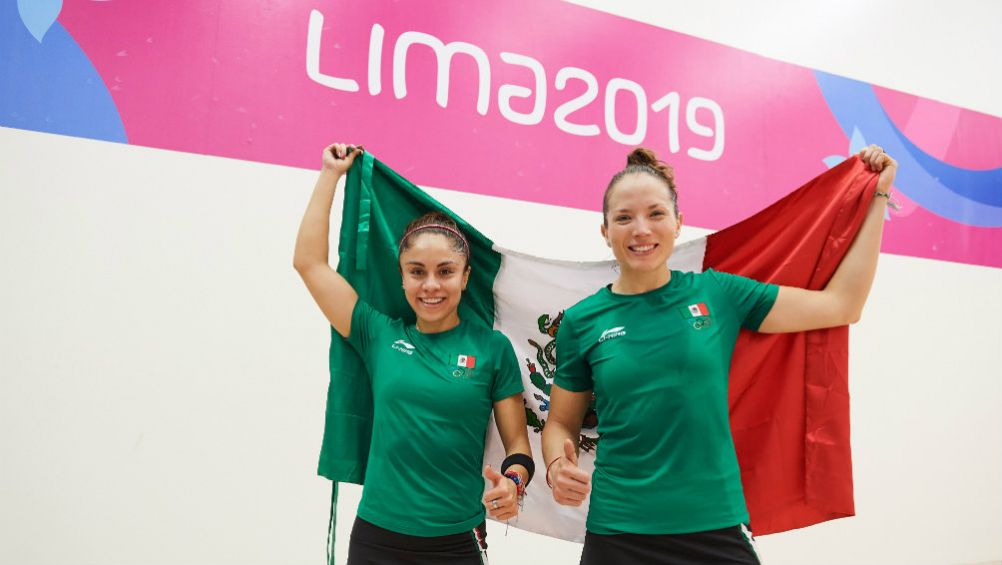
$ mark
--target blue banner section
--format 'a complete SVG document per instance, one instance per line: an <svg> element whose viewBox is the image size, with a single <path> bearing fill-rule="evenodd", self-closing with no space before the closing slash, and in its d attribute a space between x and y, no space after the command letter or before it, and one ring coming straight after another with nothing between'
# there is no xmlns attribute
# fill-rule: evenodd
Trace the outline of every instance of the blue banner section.
<svg viewBox="0 0 1002 565"><path fill-rule="evenodd" d="M18 2L7 0L0 3L0 76L5 77L0 83L0 126L127 143L126 132L114 102L102 78L77 43L61 24L55 21L61 2L31 0Z"/></svg>
<svg viewBox="0 0 1002 565"><path fill-rule="evenodd" d="M896 126L883 109L871 85L861 82L817 71L815 75L828 105L847 136L861 137L864 143L876 143L882 146L899 161L900 166L895 185L910 198L925 208L941 216L957 222L980 227L1002 227L1002 168L978 171L960 168L942 161L926 153L915 144Z"/></svg>

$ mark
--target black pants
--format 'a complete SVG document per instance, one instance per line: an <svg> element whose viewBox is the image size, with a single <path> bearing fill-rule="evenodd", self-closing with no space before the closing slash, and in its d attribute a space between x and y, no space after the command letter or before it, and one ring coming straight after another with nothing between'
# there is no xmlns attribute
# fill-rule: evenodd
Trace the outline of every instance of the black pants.
<svg viewBox="0 0 1002 565"><path fill-rule="evenodd" d="M356 517L349 542L347 565L482 565L487 563L486 552L486 526L483 522L477 527L466 532L436 537L422 537L403 534L382 528L360 518Z"/></svg>
<svg viewBox="0 0 1002 565"><path fill-rule="evenodd" d="M745 565L760 565L752 544L751 534L742 524L732 527L696 533L655 535L629 534L601 535L587 531L580 565L616 565L633 564L656 565L722 565L726 564Z"/></svg>

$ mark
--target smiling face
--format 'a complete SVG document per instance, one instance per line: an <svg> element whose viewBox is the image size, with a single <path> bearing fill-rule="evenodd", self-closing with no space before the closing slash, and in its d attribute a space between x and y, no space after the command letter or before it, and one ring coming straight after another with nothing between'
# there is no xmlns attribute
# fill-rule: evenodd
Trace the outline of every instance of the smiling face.
<svg viewBox="0 0 1002 565"><path fill-rule="evenodd" d="M465 256L456 250L452 240L438 233L424 233L413 235L408 247L400 253L400 265L405 297L418 318L418 330L428 333L444 331L458 325L459 321L457 310L462 292L466 287L470 272Z"/></svg>
<svg viewBox="0 0 1002 565"><path fill-rule="evenodd" d="M612 188L608 198L608 210L601 231L620 265L620 281L629 282L668 274L667 261L673 251L674 243L680 232L682 217L675 215L675 206L668 188L664 181L644 172L624 175Z"/></svg>

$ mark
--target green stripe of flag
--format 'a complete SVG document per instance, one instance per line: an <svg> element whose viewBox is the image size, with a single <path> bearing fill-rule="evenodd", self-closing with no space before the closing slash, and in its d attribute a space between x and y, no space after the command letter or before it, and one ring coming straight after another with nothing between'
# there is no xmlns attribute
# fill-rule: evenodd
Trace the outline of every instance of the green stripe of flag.
<svg viewBox="0 0 1002 565"><path fill-rule="evenodd" d="M403 294L397 258L397 245L406 225L415 218L430 211L440 211L454 219L468 239L471 248L472 274L460 305L460 317L467 320L477 320L493 328L495 313L493 284L501 265L501 255L493 250L493 242L447 208L366 152L357 159L346 179L338 253L339 258L337 271L352 284L360 298L382 313L414 323L414 315ZM328 393L325 429L318 471L320 475L341 482L362 483L371 433L372 400L365 368L357 354L332 328L329 361L331 380Z"/></svg>

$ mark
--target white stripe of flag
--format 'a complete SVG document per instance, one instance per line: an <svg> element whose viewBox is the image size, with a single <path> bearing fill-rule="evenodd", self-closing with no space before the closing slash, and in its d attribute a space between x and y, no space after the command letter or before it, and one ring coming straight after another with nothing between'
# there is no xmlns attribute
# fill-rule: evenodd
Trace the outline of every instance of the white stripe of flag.
<svg viewBox="0 0 1002 565"><path fill-rule="evenodd" d="M532 394L543 396L529 378L526 361L535 363L539 372L538 351L528 343L530 339L544 347L551 338L539 332L538 319L542 314L554 316L613 281L618 275L614 262L582 262L549 260L507 250L494 245L494 249L502 254L502 264L493 285L496 308L495 327L509 337L520 363L525 391L526 407L542 419L547 419L550 413L541 409L542 402ZM518 528L567 540L581 542L584 538L588 499L579 507L561 506L553 500L550 488L527 488L524 506L518 517ZM676 246L669 261L670 269L702 273L706 241L705 237ZM490 426L484 461L502 461L506 455L493 421ZM537 470L545 469L539 435L530 428L529 439ZM590 474L594 468L594 453L581 450L578 466ZM581 431L594 436L594 429Z"/></svg>

